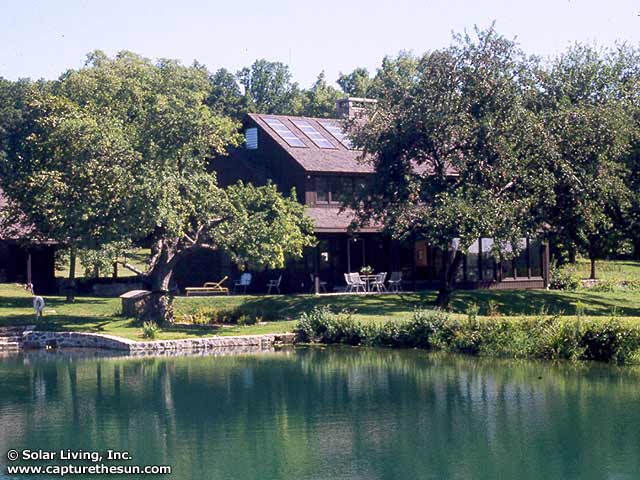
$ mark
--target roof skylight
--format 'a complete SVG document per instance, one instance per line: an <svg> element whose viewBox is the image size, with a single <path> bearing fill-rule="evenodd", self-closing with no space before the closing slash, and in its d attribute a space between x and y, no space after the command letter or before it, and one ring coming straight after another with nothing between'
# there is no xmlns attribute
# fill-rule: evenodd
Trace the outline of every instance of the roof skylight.
<svg viewBox="0 0 640 480"><path fill-rule="evenodd" d="M289 146L296 147L306 147L303 141L297 136L286 126L279 120L274 118L262 118Z"/></svg>
<svg viewBox="0 0 640 480"><path fill-rule="evenodd" d="M351 141L346 134L342 126L334 121L322 120L317 120L322 126L324 128L344 146L348 149L353 149L353 145Z"/></svg>
<svg viewBox="0 0 640 480"><path fill-rule="evenodd" d="M298 119L291 119L292 123L304 133L317 146L322 149L331 149L335 148L331 142L321 135L315 127L306 120Z"/></svg>

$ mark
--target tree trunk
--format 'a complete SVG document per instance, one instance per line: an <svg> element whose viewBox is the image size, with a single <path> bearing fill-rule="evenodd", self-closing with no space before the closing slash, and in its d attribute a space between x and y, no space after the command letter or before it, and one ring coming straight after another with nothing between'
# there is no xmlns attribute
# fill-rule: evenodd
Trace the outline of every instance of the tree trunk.
<svg viewBox="0 0 640 480"><path fill-rule="evenodd" d="M76 250L74 246L70 248L69 260L70 264L69 269L69 274L66 287L66 302L70 303L75 301L75 288L76 266Z"/></svg>
<svg viewBox="0 0 640 480"><path fill-rule="evenodd" d="M118 263L116 262L114 262L112 266L113 268L112 273L112 277L113 279L117 279L118 277Z"/></svg>
<svg viewBox="0 0 640 480"><path fill-rule="evenodd" d="M173 304L173 299L169 292L169 288L170 282L177 257L175 252L166 242L161 241L159 246L160 251L152 268L149 274L149 278L151 285L151 298L146 308L145 317L150 319L159 323L174 323Z"/></svg>
<svg viewBox="0 0 640 480"><path fill-rule="evenodd" d="M455 289L455 282L456 274L462 263L464 256L461 250L456 250L452 260L451 259L451 253L447 253L447 259L442 281L436 300L436 305L439 307L444 308L448 306L451 299L451 295Z"/></svg>
<svg viewBox="0 0 640 480"><path fill-rule="evenodd" d="M596 280L596 250L593 239L590 239L589 251L590 267L590 277L588 277L592 280Z"/></svg>

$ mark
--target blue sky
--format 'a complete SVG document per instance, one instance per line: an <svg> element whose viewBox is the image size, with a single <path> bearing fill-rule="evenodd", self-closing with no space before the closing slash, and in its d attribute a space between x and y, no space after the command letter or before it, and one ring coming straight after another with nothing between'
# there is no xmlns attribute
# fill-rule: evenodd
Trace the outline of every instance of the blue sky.
<svg viewBox="0 0 640 480"><path fill-rule="evenodd" d="M497 30L510 37L516 36L525 51L548 56L562 50L573 41L596 42L601 45L612 45L617 39L640 45L640 2L628 0L555 0L514 1L422 0L367 1L247 0L240 1L156 0L0 0L0 75L12 80L21 77L55 78L68 68L80 68L87 53L98 48L110 54L127 49L151 58L165 57L178 59L187 64L196 59L213 70L223 66L234 72L259 57L289 63L295 79L303 86L309 86L323 69L330 80L361 65L373 72L385 55L407 50L417 53L449 45L452 31L472 29L474 24L485 28L495 19Z"/></svg>

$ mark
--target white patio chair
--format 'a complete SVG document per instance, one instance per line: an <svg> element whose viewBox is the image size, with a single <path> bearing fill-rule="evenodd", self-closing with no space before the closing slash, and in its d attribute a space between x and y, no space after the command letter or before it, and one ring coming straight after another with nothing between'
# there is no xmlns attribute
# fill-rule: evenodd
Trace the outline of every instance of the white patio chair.
<svg viewBox="0 0 640 480"><path fill-rule="evenodd" d="M347 292L353 292L354 288L353 282L351 278L351 274L345 273L344 276L347 288Z"/></svg>
<svg viewBox="0 0 640 480"><path fill-rule="evenodd" d="M243 273L240 278L239 280L234 283L233 292L234 293L236 293L239 288L243 289L243 293L245 293L246 295L247 289L250 285L252 280L252 274L250 273Z"/></svg>
<svg viewBox="0 0 640 480"><path fill-rule="evenodd" d="M390 278L388 282L389 286L389 290L397 293L402 291L402 272L398 271L394 271L396 272L392 272Z"/></svg>
<svg viewBox="0 0 640 480"><path fill-rule="evenodd" d="M347 274L350 276L353 287L353 288L352 292L354 289L356 292L361 291L365 294L367 290L367 286L358 273L349 273L351 274Z"/></svg>
<svg viewBox="0 0 640 480"><path fill-rule="evenodd" d="M309 275L311 282L310 294L311 293L315 293L315 279L314 274L309 273ZM327 282L325 281L321 281L320 279L319 286L321 291L324 291L324 293L327 293Z"/></svg>
<svg viewBox="0 0 640 480"><path fill-rule="evenodd" d="M382 272L377 275L375 280L372 282L371 286L371 290L374 290L380 293L388 291L385 285L385 282L387 274L386 272Z"/></svg>
<svg viewBox="0 0 640 480"><path fill-rule="evenodd" d="M267 285L268 289L268 294L271 294L271 290L275 288L279 295L280 293L281 295L280 286L282 278L281 274L277 279L273 279L268 281Z"/></svg>

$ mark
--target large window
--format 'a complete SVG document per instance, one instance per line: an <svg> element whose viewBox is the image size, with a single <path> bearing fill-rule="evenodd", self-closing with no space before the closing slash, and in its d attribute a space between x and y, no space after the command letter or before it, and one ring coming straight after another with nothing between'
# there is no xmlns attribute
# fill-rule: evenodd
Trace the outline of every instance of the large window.
<svg viewBox="0 0 640 480"><path fill-rule="evenodd" d="M355 190L363 188L365 180L361 178L346 176L318 176L316 179L316 203L322 203L341 204L349 201L353 198Z"/></svg>
<svg viewBox="0 0 640 480"><path fill-rule="evenodd" d="M495 260L493 255L494 241L495 240L488 238L481 239L482 243L482 256L481 260L482 268L482 280L493 280L495 277Z"/></svg>

